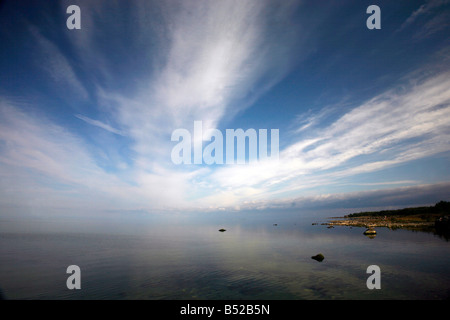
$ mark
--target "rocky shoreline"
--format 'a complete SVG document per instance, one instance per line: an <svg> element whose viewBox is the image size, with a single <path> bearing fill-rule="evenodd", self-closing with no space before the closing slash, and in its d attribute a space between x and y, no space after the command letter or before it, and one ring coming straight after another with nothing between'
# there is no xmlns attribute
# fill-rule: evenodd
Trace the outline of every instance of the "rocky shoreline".
<svg viewBox="0 0 450 320"><path fill-rule="evenodd" d="M424 231L430 229L434 228L435 224L434 220L432 221L426 220L419 217L383 217L360 216L360 217L350 217L335 218L321 225L336 226L363 227L369 229L384 227L391 229L399 229L422 230Z"/></svg>
<svg viewBox="0 0 450 320"><path fill-rule="evenodd" d="M364 212L354 213L341 217L332 217L328 218L329 222L320 223L330 229L336 226L361 227L367 229L362 233L371 238L375 237L377 233L376 228L387 228L392 230L399 229L403 229L415 231L430 232L448 240L450 239L450 202L444 201L440 201L433 206L425 207L416 207L392 210L387 210L371 212ZM313 223L313 225L318 225L318 223Z"/></svg>
<svg viewBox="0 0 450 320"><path fill-rule="evenodd" d="M416 207L393 210L387 210L372 212L364 212L354 213L341 217L330 218L331 220L321 225L328 225L327 229L336 226L363 227L367 229L363 234L372 235L376 234L375 228L385 227L391 229L406 229L410 230L449 234L450 230L450 220L449 216L450 210L450 202L444 201L440 201L433 206L425 207Z"/></svg>

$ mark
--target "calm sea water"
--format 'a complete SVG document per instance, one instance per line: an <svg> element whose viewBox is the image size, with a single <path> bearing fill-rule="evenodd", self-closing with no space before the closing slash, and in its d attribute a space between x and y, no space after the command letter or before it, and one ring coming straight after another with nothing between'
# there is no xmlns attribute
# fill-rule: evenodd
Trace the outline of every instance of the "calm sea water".
<svg viewBox="0 0 450 320"><path fill-rule="evenodd" d="M294 215L282 217L278 215L234 217L224 216L172 217L168 219L119 219L112 221L94 220L82 223L74 219L61 220L57 223L50 220L38 219L21 224L5 220L0 223L0 288L5 299L253 299L448 299L450 295L450 243L444 238L429 233L379 228L374 240L364 236L361 228L337 227L331 230L320 224L325 219L299 217ZM66 286L66 268L74 264L81 268L81 290L68 290ZM371 265L378 265L381 270L381 290L368 290L366 268ZM320 263L310 258L321 252L326 258ZM225 228L227 232L218 232L219 228ZM310 224L319 221L319 226Z"/></svg>

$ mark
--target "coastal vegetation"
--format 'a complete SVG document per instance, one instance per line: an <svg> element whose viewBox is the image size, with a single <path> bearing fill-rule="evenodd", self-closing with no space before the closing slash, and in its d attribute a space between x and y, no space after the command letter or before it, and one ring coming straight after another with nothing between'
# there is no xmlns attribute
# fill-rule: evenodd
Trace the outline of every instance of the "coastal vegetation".
<svg viewBox="0 0 450 320"><path fill-rule="evenodd" d="M354 213L344 216L350 218L354 217L369 216L373 217L382 216L390 217L397 216L395 217L410 216L420 216L422 219L429 220L441 215L450 215L450 202L444 201L439 201L435 206L416 207L406 208L394 210L385 210L373 212L364 212Z"/></svg>

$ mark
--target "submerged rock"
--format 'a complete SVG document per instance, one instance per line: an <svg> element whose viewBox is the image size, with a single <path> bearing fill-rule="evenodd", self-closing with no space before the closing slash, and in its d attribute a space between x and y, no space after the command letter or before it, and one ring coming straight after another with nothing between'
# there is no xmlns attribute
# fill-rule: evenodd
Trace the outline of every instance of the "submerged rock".
<svg viewBox="0 0 450 320"><path fill-rule="evenodd" d="M316 255L311 257L313 259L320 262L324 260L324 258L323 254L320 253Z"/></svg>

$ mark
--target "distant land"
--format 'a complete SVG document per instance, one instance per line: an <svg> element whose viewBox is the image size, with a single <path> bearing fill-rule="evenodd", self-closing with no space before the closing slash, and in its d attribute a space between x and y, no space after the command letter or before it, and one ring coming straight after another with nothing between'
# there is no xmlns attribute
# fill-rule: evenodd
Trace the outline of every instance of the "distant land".
<svg viewBox="0 0 450 320"><path fill-rule="evenodd" d="M441 201L436 204L437 205L425 207L415 207L407 208L392 210L386 210L370 212L364 212L354 213L344 216L346 218L366 216L390 216L388 217L397 216L424 215L423 219L428 219L434 216L446 215L450 215L450 202L445 201Z"/></svg>
<svg viewBox="0 0 450 320"><path fill-rule="evenodd" d="M362 227L368 228L385 227L392 229L405 229L421 231L431 231L448 232L449 230L450 202L444 201L439 201L436 205L427 207L415 207L392 210L386 210L370 212L364 212L352 213L341 218L337 218L326 223L322 223L322 225L329 225L329 227L339 226Z"/></svg>

